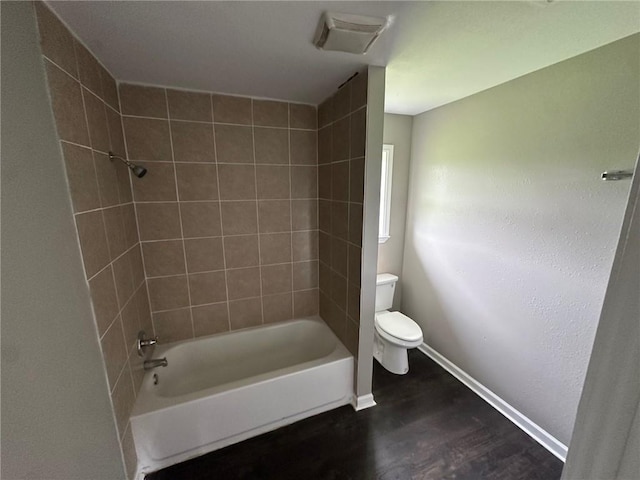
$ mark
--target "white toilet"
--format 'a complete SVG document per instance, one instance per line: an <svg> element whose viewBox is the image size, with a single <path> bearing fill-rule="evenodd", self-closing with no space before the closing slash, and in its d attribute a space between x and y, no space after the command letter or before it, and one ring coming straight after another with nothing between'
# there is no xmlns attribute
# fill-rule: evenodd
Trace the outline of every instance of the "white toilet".
<svg viewBox="0 0 640 480"><path fill-rule="evenodd" d="M405 374L409 371L407 350L419 346L423 340L423 335L420 326L410 318L399 312L390 312L389 310L392 306L395 289L398 277L390 273L377 274L377 282L375 303L376 307L375 320L374 357L385 369L395 374Z"/></svg>

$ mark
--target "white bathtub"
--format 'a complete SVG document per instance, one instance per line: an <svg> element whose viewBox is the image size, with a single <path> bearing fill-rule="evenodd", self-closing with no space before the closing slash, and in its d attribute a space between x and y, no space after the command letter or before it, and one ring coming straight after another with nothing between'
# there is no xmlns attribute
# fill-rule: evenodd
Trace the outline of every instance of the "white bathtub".
<svg viewBox="0 0 640 480"><path fill-rule="evenodd" d="M165 345L156 346L153 358L167 357L168 366L156 368L146 373L131 418L131 426L139 462L137 471L141 475L223 447L296 421L350 403L353 393L354 359L321 319L314 318L296 320ZM158 384L154 386L154 373L158 378Z"/></svg>

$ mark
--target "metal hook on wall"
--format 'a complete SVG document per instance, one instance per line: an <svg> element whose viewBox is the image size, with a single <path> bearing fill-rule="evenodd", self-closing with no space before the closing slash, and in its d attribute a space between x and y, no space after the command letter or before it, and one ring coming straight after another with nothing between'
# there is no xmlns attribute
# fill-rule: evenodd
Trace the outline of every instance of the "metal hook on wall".
<svg viewBox="0 0 640 480"><path fill-rule="evenodd" d="M629 179L633 177L633 170L616 170L612 171L606 171L601 174L601 179L604 181L614 181L626 179Z"/></svg>

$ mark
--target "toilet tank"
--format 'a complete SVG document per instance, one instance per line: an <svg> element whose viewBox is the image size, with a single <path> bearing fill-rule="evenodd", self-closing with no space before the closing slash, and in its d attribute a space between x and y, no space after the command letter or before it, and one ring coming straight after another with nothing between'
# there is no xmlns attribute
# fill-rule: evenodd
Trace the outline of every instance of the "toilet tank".
<svg viewBox="0 0 640 480"><path fill-rule="evenodd" d="M392 307L395 288L398 278L396 275L387 273L377 274L377 281L375 303L375 311L377 312L390 309Z"/></svg>

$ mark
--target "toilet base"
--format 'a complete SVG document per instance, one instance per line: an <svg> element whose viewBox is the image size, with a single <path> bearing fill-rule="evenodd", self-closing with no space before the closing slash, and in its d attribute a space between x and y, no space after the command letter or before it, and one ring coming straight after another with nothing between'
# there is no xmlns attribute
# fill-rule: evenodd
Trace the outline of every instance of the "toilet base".
<svg viewBox="0 0 640 480"><path fill-rule="evenodd" d="M408 373L409 370L407 348L394 345L380 337L376 330L374 338L374 358L388 371L395 374L402 375Z"/></svg>

